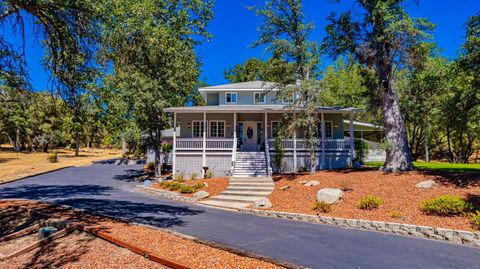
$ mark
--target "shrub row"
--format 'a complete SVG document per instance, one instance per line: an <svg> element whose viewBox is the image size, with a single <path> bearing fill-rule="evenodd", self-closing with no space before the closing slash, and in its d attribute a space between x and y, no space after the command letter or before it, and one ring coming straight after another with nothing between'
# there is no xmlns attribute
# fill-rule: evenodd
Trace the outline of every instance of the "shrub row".
<svg viewBox="0 0 480 269"><path fill-rule="evenodd" d="M177 190L181 193L185 194L189 194L194 192L201 188L205 187L205 184L200 182L192 186L187 185L180 183L182 182L175 181L171 181L169 182L161 182L160 185L163 188L168 189L172 191L177 191Z"/></svg>

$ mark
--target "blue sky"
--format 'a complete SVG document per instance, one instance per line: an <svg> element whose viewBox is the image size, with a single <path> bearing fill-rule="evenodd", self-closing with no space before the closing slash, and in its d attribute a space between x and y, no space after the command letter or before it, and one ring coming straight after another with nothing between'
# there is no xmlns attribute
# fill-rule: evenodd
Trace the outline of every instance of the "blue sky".
<svg viewBox="0 0 480 269"><path fill-rule="evenodd" d="M203 64L201 78L211 85L219 84L227 82L223 76L224 70L251 57L265 58L266 56L263 48L251 48L250 44L255 41L258 36L257 28L262 20L246 7L260 4L264 1L252 0L216 0L215 9L215 16L208 28L214 36L210 41L198 47L197 52ZM456 56L463 41L465 31L464 25L468 17L480 11L480 0L420 0L418 6L411 0L406 2L407 10L413 17L424 17L437 24L434 34L434 40L443 50L443 56L452 58ZM341 1L341 4L335 4L325 0L304 0L304 10L308 20L314 23L315 28L309 39L320 42L324 36L324 29L327 22L326 18L332 11L355 10L355 4L350 0ZM35 90L43 90L47 88L48 74L44 71L41 63L42 51L39 42L30 35L27 39L27 62L31 70L31 80ZM325 60L322 65L330 64L330 60Z"/></svg>

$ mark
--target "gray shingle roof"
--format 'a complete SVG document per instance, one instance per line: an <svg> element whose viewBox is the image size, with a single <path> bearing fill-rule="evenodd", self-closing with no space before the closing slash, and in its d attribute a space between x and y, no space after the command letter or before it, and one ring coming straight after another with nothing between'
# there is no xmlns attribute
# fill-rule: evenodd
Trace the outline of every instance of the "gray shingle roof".
<svg viewBox="0 0 480 269"><path fill-rule="evenodd" d="M226 105L204 106L194 106L176 107L172 107L164 109L164 112L194 113L207 112L221 113L223 112L230 113L234 112L245 113L250 113L257 112L255 113L266 112L284 112L291 111L291 109L286 107L283 105L259 105ZM359 109L353 108L331 107L318 107L319 112L329 112L346 113L360 110Z"/></svg>
<svg viewBox="0 0 480 269"><path fill-rule="evenodd" d="M199 91L206 90L236 90L263 89L271 89L275 88L276 83L271 82L259 81L251 81L247 82L235 83L212 86L205 87L199 88Z"/></svg>

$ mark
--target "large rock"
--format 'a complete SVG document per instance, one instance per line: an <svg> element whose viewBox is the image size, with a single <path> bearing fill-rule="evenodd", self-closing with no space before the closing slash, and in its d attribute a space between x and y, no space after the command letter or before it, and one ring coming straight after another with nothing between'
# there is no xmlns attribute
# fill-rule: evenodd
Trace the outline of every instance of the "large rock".
<svg viewBox="0 0 480 269"><path fill-rule="evenodd" d="M253 205L253 208L261 208L259 209L271 208L272 206L271 202L266 198L262 198L260 199L255 201Z"/></svg>
<svg viewBox="0 0 480 269"><path fill-rule="evenodd" d="M203 199L209 197L209 193L206 191L199 191L193 194L193 196L194 198L199 199Z"/></svg>
<svg viewBox="0 0 480 269"><path fill-rule="evenodd" d="M320 182L315 180L311 180L313 181L309 181L305 183L304 182L304 186L311 186L309 187L313 186L316 186L320 184Z"/></svg>
<svg viewBox="0 0 480 269"><path fill-rule="evenodd" d="M115 161L115 165L121 165L123 161L122 159L118 159Z"/></svg>
<svg viewBox="0 0 480 269"><path fill-rule="evenodd" d="M417 188L422 189L429 189L433 188L437 186L436 182L433 180L428 180L420 182L416 185Z"/></svg>
<svg viewBox="0 0 480 269"><path fill-rule="evenodd" d="M339 201L340 198L342 198L344 192L343 191L339 189L327 188L322 188L324 189L320 189L317 193L317 201L322 201L329 204L334 204Z"/></svg>
<svg viewBox="0 0 480 269"><path fill-rule="evenodd" d="M136 165L137 163L137 161L135 160L128 160L127 166L128 165Z"/></svg>

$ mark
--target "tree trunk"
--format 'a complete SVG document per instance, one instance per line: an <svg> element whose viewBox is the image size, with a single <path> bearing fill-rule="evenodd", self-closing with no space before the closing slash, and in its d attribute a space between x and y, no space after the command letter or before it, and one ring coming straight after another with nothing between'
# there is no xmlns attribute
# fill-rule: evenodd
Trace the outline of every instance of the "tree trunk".
<svg viewBox="0 0 480 269"><path fill-rule="evenodd" d="M408 171L413 169L413 165L408 147L408 143L404 121L400 109L399 101L395 91L395 82L393 78L387 78L384 76L380 85L381 89L381 99L383 107L383 111L385 124L385 135L388 145L386 151L386 159L384 165L379 169L385 172L395 172Z"/></svg>
<svg viewBox="0 0 480 269"><path fill-rule="evenodd" d="M80 141L80 137L78 131L75 131L75 157L79 156Z"/></svg>
<svg viewBox="0 0 480 269"><path fill-rule="evenodd" d="M154 145L155 157L155 176L157 177L161 177L161 170L162 166L161 155L161 147L159 142L158 144Z"/></svg>
<svg viewBox="0 0 480 269"><path fill-rule="evenodd" d="M122 155L123 157L126 153L126 143L125 138L123 133L121 138L122 148Z"/></svg>

